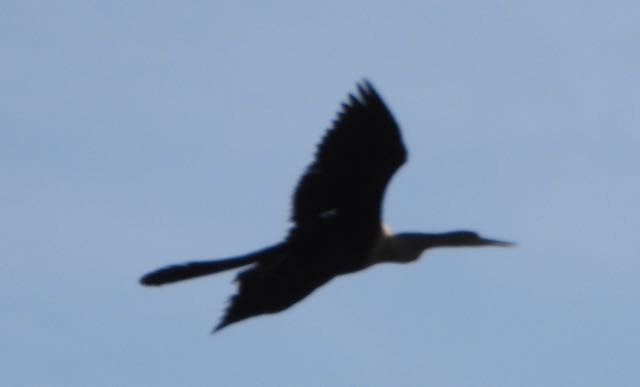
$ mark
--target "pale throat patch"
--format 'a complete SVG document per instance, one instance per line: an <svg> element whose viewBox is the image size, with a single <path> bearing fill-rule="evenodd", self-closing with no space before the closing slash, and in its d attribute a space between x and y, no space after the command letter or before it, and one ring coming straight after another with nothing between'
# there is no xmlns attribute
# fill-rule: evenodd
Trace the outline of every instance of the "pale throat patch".
<svg viewBox="0 0 640 387"><path fill-rule="evenodd" d="M371 256L367 262L370 265L380 262L411 262L418 258L422 253L424 249L423 244L418 238L413 238L402 235L398 236L394 235L391 230L386 224L381 224L381 232L371 252Z"/></svg>

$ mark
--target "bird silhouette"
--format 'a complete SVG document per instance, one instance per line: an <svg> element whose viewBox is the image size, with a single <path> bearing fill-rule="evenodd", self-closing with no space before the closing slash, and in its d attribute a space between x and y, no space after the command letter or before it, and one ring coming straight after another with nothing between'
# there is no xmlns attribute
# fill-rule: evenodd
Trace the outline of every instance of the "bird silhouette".
<svg viewBox="0 0 640 387"><path fill-rule="evenodd" d="M393 174L405 163L407 156L399 128L391 113L373 86L366 80L357 85L358 93L351 94L317 148L314 159L303 175L294 192L291 220L293 224L283 241L255 252L226 259L184 263L161 268L145 275L140 280L143 285L157 286L246 266L236 277L238 287L215 331L250 317L283 311L338 275L360 271L380 262L395 262L404 263L416 260L425 250L436 247L480 246L511 246L512 243L484 238L471 231L457 231L441 233L391 233L381 220L382 204L386 187Z"/></svg>

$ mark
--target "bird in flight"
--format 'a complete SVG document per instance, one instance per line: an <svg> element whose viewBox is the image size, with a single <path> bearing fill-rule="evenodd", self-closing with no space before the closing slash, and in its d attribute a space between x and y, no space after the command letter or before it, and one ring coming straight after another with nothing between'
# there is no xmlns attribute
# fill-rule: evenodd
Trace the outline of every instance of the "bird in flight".
<svg viewBox="0 0 640 387"><path fill-rule="evenodd" d="M357 85L357 93L349 95L340 112L318 146L313 162L307 168L294 191L291 220L293 225L282 242L242 256L210 261L190 262L164 267L144 275L140 280L143 285L157 286L242 267L246 268L236 276L237 292L230 299L223 317L213 332L234 323L259 315L280 312L295 304L338 275L360 271L378 263L389 262L406 263L416 260L425 250L436 247L511 246L512 243L484 238L471 231L456 231L441 233L391 233L381 221L382 205L385 189L393 174L405 163L407 156L398 125L379 94L367 80Z"/></svg>

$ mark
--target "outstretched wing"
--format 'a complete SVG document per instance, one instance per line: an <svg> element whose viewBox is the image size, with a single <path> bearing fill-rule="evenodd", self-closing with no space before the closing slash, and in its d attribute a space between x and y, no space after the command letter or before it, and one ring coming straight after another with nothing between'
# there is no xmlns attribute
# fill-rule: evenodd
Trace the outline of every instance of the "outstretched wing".
<svg viewBox="0 0 640 387"><path fill-rule="evenodd" d="M217 329L253 316L284 310L302 299L337 275L363 268L380 228L381 204L386 186L393 174L406 161L406 154L397 125L388 109L371 84L366 81L359 85L357 96L352 95L319 145L314 162L309 166L295 190L292 219L294 223L283 249L270 259L261 261L237 275L238 291L231 299L225 314Z"/></svg>
<svg viewBox="0 0 640 387"><path fill-rule="evenodd" d="M296 260L290 260L286 252L279 257L274 257L275 261L262 261L252 268L240 272L237 276L238 292L230 299L223 318L213 331L217 331L233 323L252 317L263 314L275 313L286 309L307 296L332 278L320 272L315 272L311 270L306 270L298 265Z"/></svg>
<svg viewBox="0 0 640 387"><path fill-rule="evenodd" d="M399 129L392 115L372 85L365 81L358 85L358 95L350 94L348 102L343 103L341 111L319 145L314 160L300 180L294 195L292 221L299 227L304 227L305 223L314 221L319 217L327 217L333 214L349 214L352 219L371 219L380 217L382 201L387 184L394 173L406 160L406 151L402 141Z"/></svg>

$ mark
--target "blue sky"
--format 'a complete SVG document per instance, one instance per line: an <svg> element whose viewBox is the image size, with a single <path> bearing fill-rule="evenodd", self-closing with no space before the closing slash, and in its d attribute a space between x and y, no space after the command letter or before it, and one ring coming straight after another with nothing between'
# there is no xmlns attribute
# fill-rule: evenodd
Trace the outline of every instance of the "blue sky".
<svg viewBox="0 0 640 387"><path fill-rule="evenodd" d="M0 306L3 311L0 333L0 384L8 386L437 386L442 387L639 386L639 310L640 160L640 6L637 2L503 1L294 2L6 1L0 7L0 181ZM517 249L435 249L413 265L383 265L333 281L285 313L253 319L209 336L234 288L232 273L159 289L142 288L137 282L140 275L159 266L188 259L226 257L261 248L285 236L291 191L346 94L365 76L374 83L401 123L411 160L393 180L386 199L385 219L394 230L476 229L486 236L519 242Z"/></svg>

